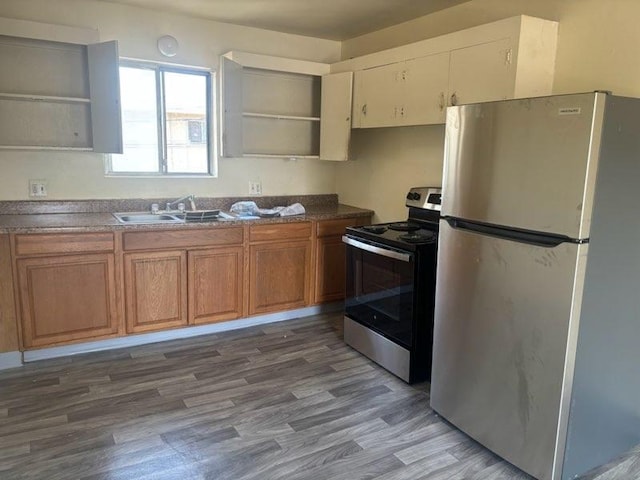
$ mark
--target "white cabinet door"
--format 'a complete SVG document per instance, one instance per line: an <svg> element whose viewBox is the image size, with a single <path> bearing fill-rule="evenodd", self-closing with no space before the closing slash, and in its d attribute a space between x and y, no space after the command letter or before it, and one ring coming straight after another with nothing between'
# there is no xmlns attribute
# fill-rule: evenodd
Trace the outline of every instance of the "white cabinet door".
<svg viewBox="0 0 640 480"><path fill-rule="evenodd" d="M359 82L360 91L358 96L359 108L359 120L358 125L362 128L397 126L401 123L401 114L400 110L402 103L404 87L404 71L405 61L364 70L361 72Z"/></svg>
<svg viewBox="0 0 640 480"><path fill-rule="evenodd" d="M388 127L444 123L444 116L448 88L449 52L442 53L373 68L357 72L357 78L354 108L354 128Z"/></svg>
<svg viewBox="0 0 640 480"><path fill-rule="evenodd" d="M338 161L348 160L348 156L351 128L351 115L353 72L344 72L322 76L320 130L320 159Z"/></svg>
<svg viewBox="0 0 640 480"><path fill-rule="evenodd" d="M402 104L400 125L417 125L445 123L446 100L448 88L449 51L439 54L413 59L405 62L404 75L404 98Z"/></svg>
<svg viewBox="0 0 640 480"><path fill-rule="evenodd" d="M223 157L242 157L243 153L243 81L242 77L243 67L239 64L222 56L221 63L221 114L222 118L221 127L221 153Z"/></svg>
<svg viewBox="0 0 640 480"><path fill-rule="evenodd" d="M513 97L514 87L514 73L511 58L512 52L511 48L512 42L509 38L451 51L449 74L449 105L454 105L506 99Z"/></svg>
<svg viewBox="0 0 640 480"><path fill-rule="evenodd" d="M103 153L123 153L119 75L119 63L118 46L116 40L103 43L88 45L87 50L90 93L90 101L93 151Z"/></svg>

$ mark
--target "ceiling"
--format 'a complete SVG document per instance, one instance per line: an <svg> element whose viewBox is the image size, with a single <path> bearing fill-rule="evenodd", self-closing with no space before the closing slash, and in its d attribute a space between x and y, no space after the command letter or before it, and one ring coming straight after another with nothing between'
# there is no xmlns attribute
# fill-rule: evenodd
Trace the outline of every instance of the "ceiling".
<svg viewBox="0 0 640 480"><path fill-rule="evenodd" d="M333 40L345 40L400 23L469 1L470 0L103 0L113 3L117 3L170 12L228 23Z"/></svg>

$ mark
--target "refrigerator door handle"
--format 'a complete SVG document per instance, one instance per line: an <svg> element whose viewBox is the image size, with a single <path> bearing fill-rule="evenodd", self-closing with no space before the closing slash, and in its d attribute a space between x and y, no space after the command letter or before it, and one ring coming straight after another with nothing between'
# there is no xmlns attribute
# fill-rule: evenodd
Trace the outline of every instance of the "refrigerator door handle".
<svg viewBox="0 0 640 480"><path fill-rule="evenodd" d="M541 234L541 233L498 226L469 221L452 217L445 217L444 219L452 228L500 238L517 242L529 244L543 247L552 248L564 243L572 243L579 244L588 243L588 240L581 240L573 239L567 236L561 235Z"/></svg>

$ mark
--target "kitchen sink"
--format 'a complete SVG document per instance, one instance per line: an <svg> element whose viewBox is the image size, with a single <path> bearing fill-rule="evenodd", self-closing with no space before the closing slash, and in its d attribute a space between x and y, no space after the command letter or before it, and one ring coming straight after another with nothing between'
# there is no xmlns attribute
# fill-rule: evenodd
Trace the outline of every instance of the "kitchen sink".
<svg viewBox="0 0 640 480"><path fill-rule="evenodd" d="M120 222L126 224L165 224L184 223L184 218L173 214L161 214L139 213L132 212L134 213L113 213L113 216Z"/></svg>

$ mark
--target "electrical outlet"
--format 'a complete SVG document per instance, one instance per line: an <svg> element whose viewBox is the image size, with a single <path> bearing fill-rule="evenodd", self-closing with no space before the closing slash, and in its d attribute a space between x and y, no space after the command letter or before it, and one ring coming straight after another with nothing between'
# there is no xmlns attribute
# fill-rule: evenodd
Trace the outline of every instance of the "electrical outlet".
<svg viewBox="0 0 640 480"><path fill-rule="evenodd" d="M47 180L29 180L29 197L47 197Z"/></svg>
<svg viewBox="0 0 640 480"><path fill-rule="evenodd" d="M249 184L249 194L252 195L261 195L262 193L262 189L261 182L259 181L250 181Z"/></svg>

